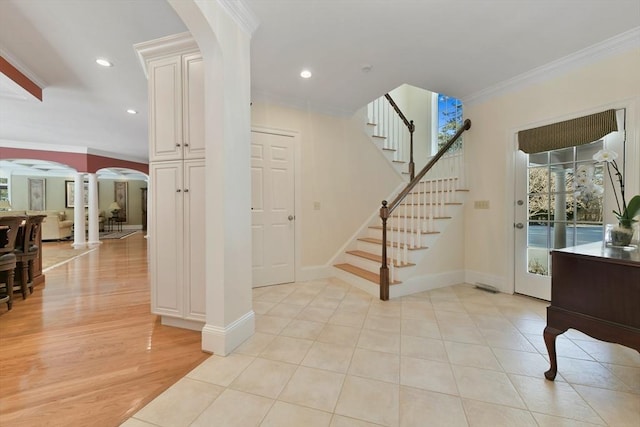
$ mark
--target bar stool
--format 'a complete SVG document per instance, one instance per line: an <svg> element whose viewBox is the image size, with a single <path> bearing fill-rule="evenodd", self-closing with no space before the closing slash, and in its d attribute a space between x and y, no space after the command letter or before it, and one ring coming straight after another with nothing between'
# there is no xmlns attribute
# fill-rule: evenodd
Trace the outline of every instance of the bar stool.
<svg viewBox="0 0 640 427"><path fill-rule="evenodd" d="M4 292L0 292L0 302L6 302L9 310L12 308L12 296L13 290L15 269L17 265L17 260L14 252L16 239L21 223L25 218L21 216L0 216L0 283L4 283Z"/></svg>
<svg viewBox="0 0 640 427"><path fill-rule="evenodd" d="M32 216L27 216L24 226L21 228L16 241L14 253L16 256L18 268L20 269L20 282L19 286L14 285L14 290L20 290L24 299L26 299L28 289L29 293L33 293L33 280L34 262L37 257L39 248L36 244L37 240L37 236L40 230L41 224L46 216L44 215L36 215Z"/></svg>

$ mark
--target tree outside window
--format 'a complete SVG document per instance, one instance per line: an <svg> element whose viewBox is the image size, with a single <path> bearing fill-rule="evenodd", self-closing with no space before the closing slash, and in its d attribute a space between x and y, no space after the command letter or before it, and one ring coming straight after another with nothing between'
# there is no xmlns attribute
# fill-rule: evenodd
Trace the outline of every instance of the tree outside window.
<svg viewBox="0 0 640 427"><path fill-rule="evenodd" d="M459 99L442 94L438 94L438 132L437 136L438 142L438 150L440 150L454 135L463 124L463 110L462 103ZM462 147L463 137L460 137L453 146L449 150L454 151L458 150Z"/></svg>

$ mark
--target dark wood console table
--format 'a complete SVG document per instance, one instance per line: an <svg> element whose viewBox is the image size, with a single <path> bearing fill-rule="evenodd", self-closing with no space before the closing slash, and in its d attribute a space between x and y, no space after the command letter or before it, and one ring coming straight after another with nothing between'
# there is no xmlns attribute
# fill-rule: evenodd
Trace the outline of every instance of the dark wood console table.
<svg viewBox="0 0 640 427"><path fill-rule="evenodd" d="M571 328L582 332L597 339L626 346L640 352L640 249L630 250L619 248L603 248L602 243L595 243L552 251L552 277L551 304L547 309L547 325L544 331L544 338L550 360L550 368L544 375L549 380L553 380L557 372L557 361L555 345L556 337Z"/></svg>

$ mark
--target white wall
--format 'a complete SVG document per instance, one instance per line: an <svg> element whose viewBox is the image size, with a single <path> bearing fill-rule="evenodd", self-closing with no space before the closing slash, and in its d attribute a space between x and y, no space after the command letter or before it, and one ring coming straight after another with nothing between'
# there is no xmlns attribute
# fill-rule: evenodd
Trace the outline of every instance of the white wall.
<svg viewBox="0 0 640 427"><path fill-rule="evenodd" d="M364 117L358 116L348 119L288 108L270 104L254 102L252 108L252 126L291 131L299 134L301 164L295 166L300 169L301 181L302 212L295 212L300 223L302 247L299 251L303 267L321 266L326 264L349 239L356 230L380 207L380 203L399 185L400 179L391 166L365 133ZM320 210L313 209L316 202L320 203Z"/></svg>
<svg viewBox="0 0 640 427"><path fill-rule="evenodd" d="M426 163L427 159L431 154L432 138L432 98L433 92L410 85L404 84L389 93L409 121L413 120L415 125L414 138L414 160L416 173L420 171Z"/></svg>
<svg viewBox="0 0 640 427"><path fill-rule="evenodd" d="M508 292L513 291L513 179L514 133L520 130L581 116L611 108L627 107L627 188L629 196L640 192L640 145L639 141L640 67L640 48L621 53L583 67L484 102L465 106L465 116L472 120L472 128L465 136L465 142L469 169L470 197L465 205L466 232L465 237L465 265L467 272L476 275L484 275L489 283ZM490 210L473 210L473 200L490 200Z"/></svg>

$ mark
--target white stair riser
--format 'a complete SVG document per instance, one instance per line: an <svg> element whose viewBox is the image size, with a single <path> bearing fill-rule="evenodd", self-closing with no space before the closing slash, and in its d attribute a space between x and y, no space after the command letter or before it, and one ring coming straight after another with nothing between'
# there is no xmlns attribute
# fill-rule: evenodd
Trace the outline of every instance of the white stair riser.
<svg viewBox="0 0 640 427"><path fill-rule="evenodd" d="M382 256L382 245L358 241L358 250ZM408 250L408 261L412 263L417 263L422 258L423 254L419 253L423 250ZM391 248L391 246L387 246L387 251L388 255L396 252L397 248Z"/></svg>
<svg viewBox="0 0 640 427"><path fill-rule="evenodd" d="M335 267L334 268L334 275L339 278L377 298L379 297L379 285L355 275Z"/></svg>
<svg viewBox="0 0 640 427"><path fill-rule="evenodd" d="M402 218L392 217L387 222L387 227L388 233L393 227L394 231L397 228L411 230L415 231L418 230L431 232L436 231L440 232L446 227L448 219L435 219L431 221L423 219L411 218Z"/></svg>
<svg viewBox="0 0 640 427"><path fill-rule="evenodd" d="M392 216L398 215L405 216L416 216L423 215L428 217L432 215L435 217L448 217L452 215L450 214L452 205L445 205L443 206L439 205L435 205L431 208L428 204L425 208L420 208L419 205L413 206L413 208L409 205L401 205L394 211Z"/></svg>
<svg viewBox="0 0 640 427"><path fill-rule="evenodd" d="M382 246L381 244L372 243L358 240L356 246L357 250L359 250L371 253L377 254L381 254L381 250Z"/></svg>
<svg viewBox="0 0 640 427"><path fill-rule="evenodd" d="M407 204L426 205L440 203L461 203L464 198L464 194L461 192L454 192L445 194L443 193L433 194L433 196L429 193L424 193L420 194L416 193L410 193L401 204Z"/></svg>
<svg viewBox="0 0 640 427"><path fill-rule="evenodd" d="M349 254L347 254L347 262L350 264L374 273L379 273L381 264L378 262ZM400 281L407 280L411 276L412 272L413 266L408 266L400 268L395 267L395 279Z"/></svg>
<svg viewBox="0 0 640 427"><path fill-rule="evenodd" d="M426 234L420 235L419 243L418 247L431 247L439 235L440 234ZM368 228L366 237L369 237L378 239L382 239L382 230L378 229ZM405 242L403 235L400 242ZM407 241L411 241L409 236L407 236ZM390 233L388 230L388 238L390 237Z"/></svg>
<svg viewBox="0 0 640 427"><path fill-rule="evenodd" d="M380 268L380 263L347 253L345 259L347 263L374 273L378 273Z"/></svg>

